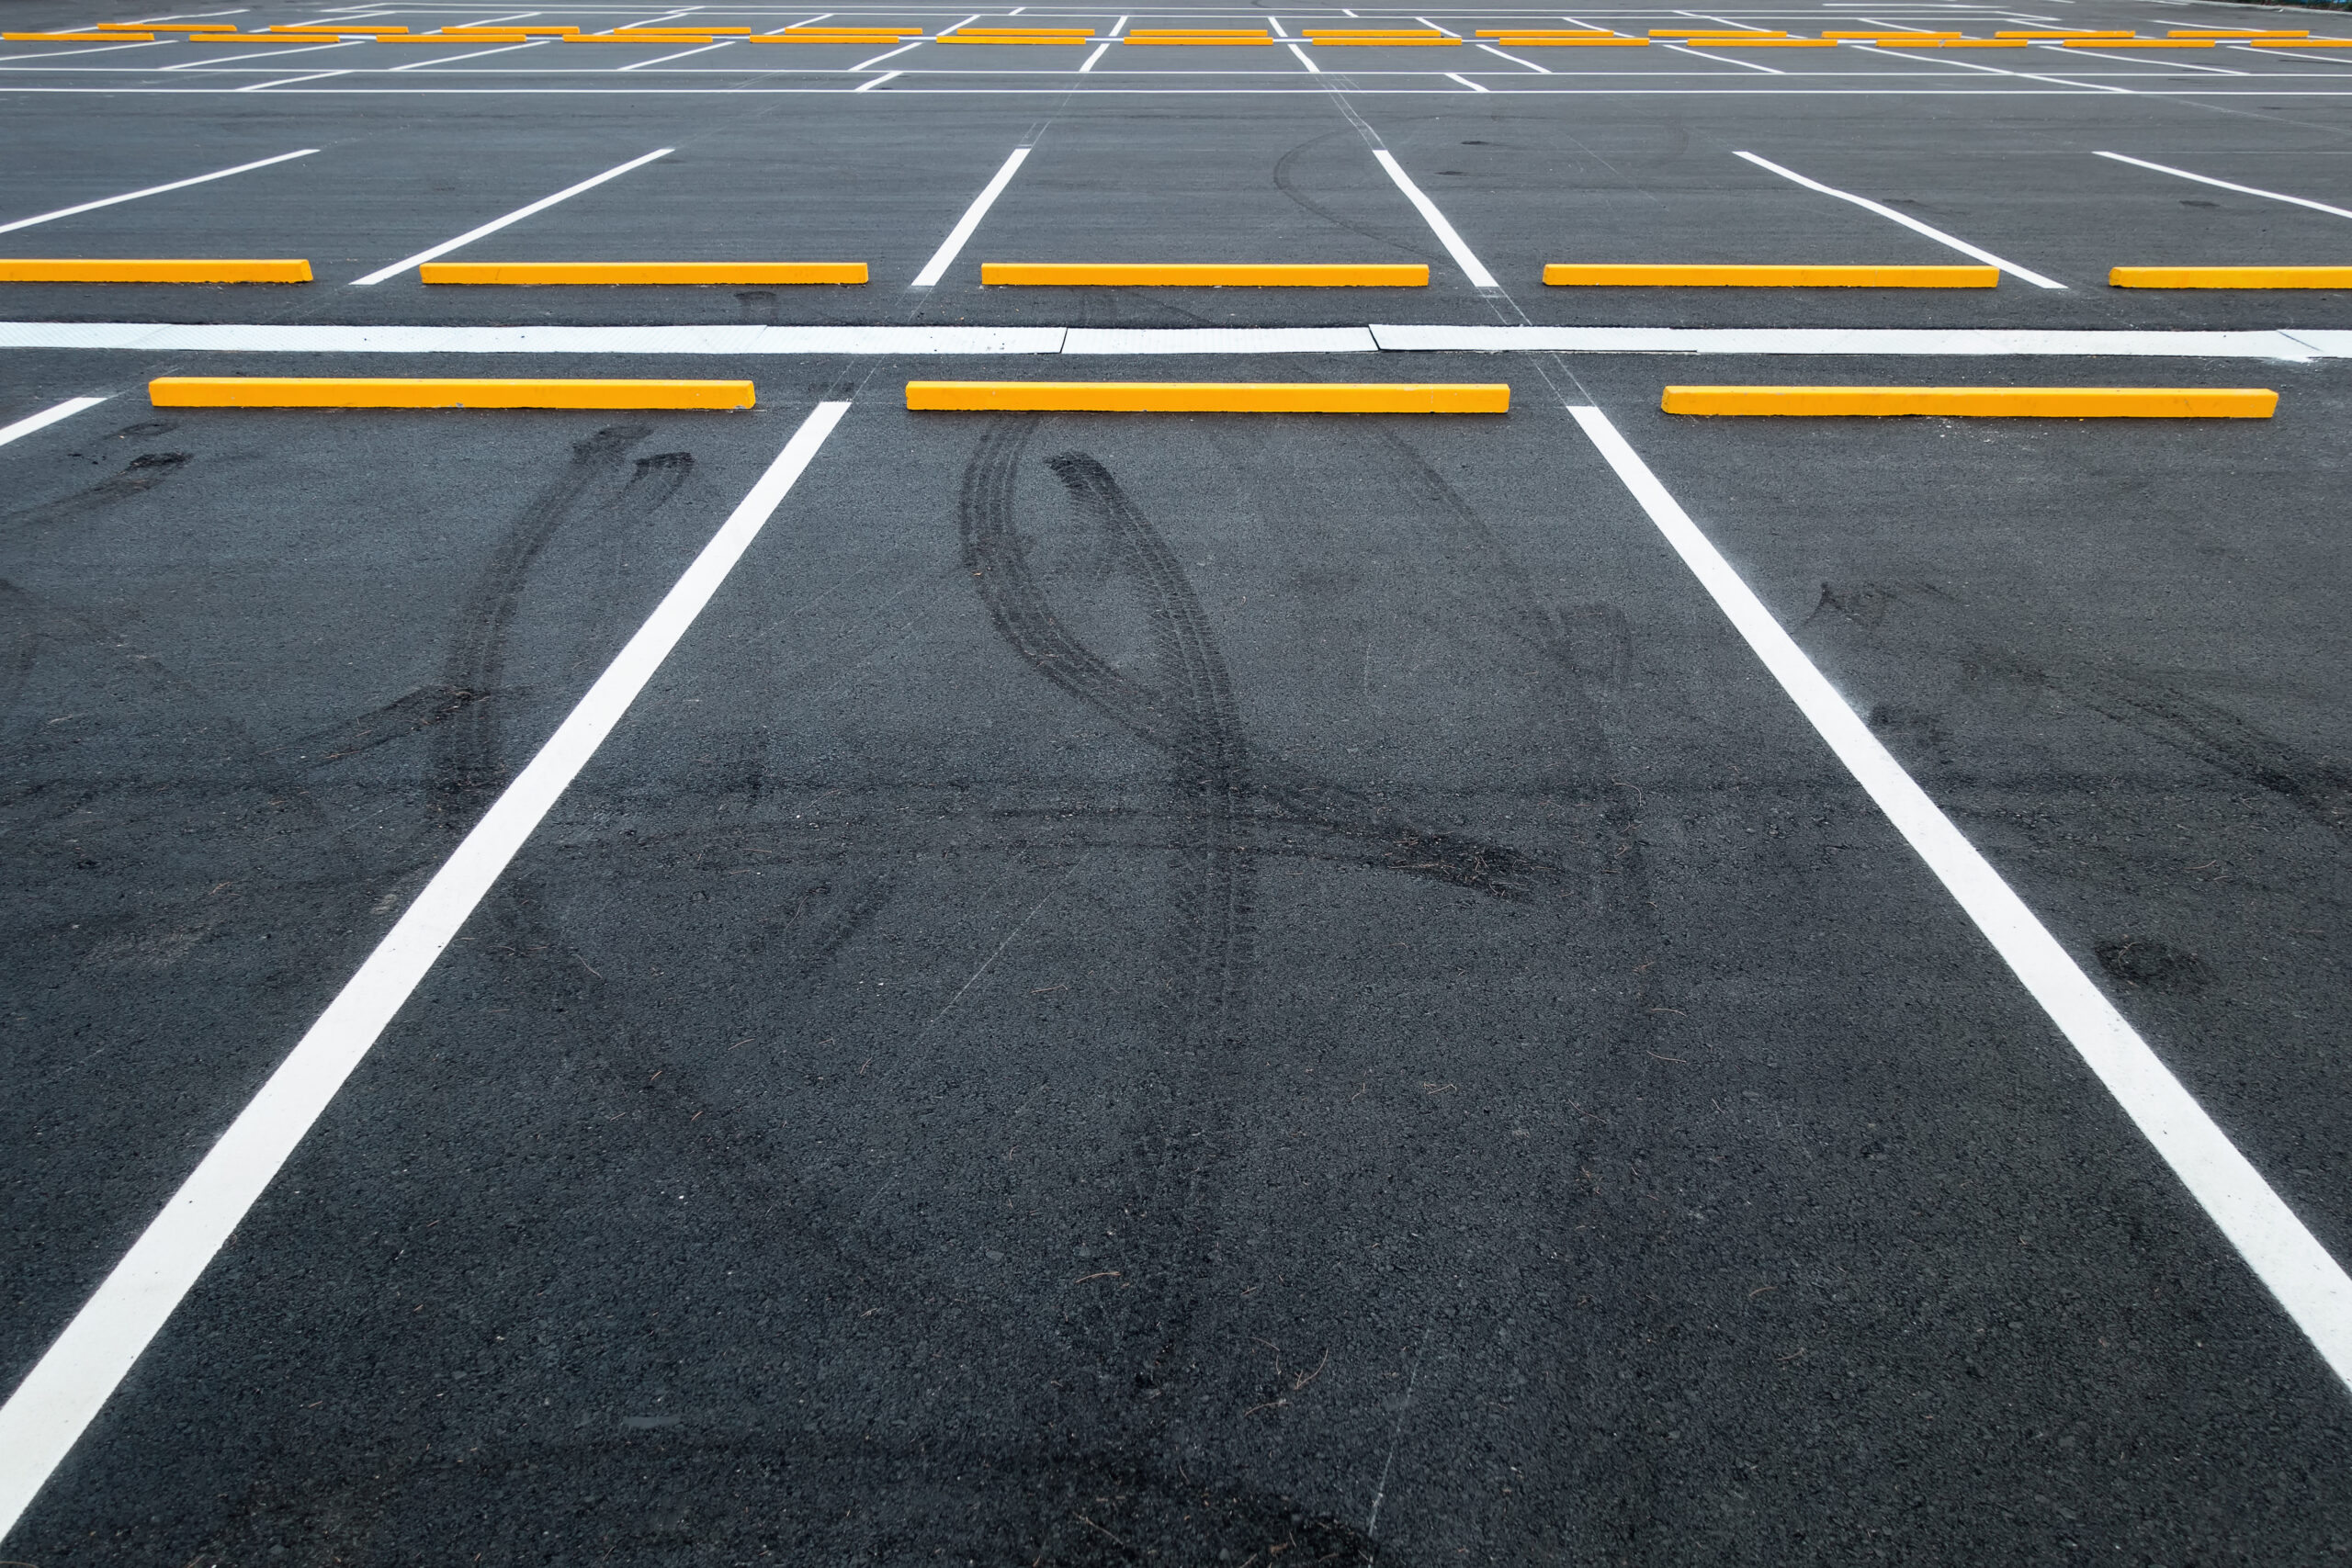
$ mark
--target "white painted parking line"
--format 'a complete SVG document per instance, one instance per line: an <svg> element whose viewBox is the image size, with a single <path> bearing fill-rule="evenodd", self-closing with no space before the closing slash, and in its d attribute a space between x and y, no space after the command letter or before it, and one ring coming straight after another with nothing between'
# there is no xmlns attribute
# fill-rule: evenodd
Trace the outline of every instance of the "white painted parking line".
<svg viewBox="0 0 2352 1568"><path fill-rule="evenodd" d="M280 60L295 54L363 47L356 41L334 40L315 45L291 48L274 48L262 51L251 51L232 56L219 57L161 67L163 73L188 72L254 60Z"/></svg>
<svg viewBox="0 0 2352 1568"><path fill-rule="evenodd" d="M904 44L847 68L851 72L863 72L882 62L920 47L926 40L919 39Z"/></svg>
<svg viewBox="0 0 2352 1568"><path fill-rule="evenodd" d="M345 75L352 73L345 70L336 70L250 85L235 89L240 92L256 92L275 87L285 86Z"/></svg>
<svg viewBox="0 0 2352 1568"><path fill-rule="evenodd" d="M2352 1388L2352 1280L2002 877L1897 762L1663 486L1598 407L1572 406L1569 412L1642 508L1796 706L1957 902L2339 1378Z"/></svg>
<svg viewBox="0 0 2352 1568"><path fill-rule="evenodd" d="M2160 75L2166 72L2185 70L2236 76L2245 76L2253 73L2245 71L2207 66L2176 59L2153 62L2142 57L2119 56L2096 51L2069 48L2066 51L2068 57L2105 60L2145 68L2139 74Z"/></svg>
<svg viewBox="0 0 2352 1568"><path fill-rule="evenodd" d="M1079 68L1079 73L1090 73L1110 48L1114 46L1114 40L1106 39L1091 51Z"/></svg>
<svg viewBox="0 0 2352 1568"><path fill-rule="evenodd" d="M52 50L31 53L0 56L0 63L21 62L39 62L84 55L131 50L152 50L167 46L164 40L149 39L113 44L96 45L85 48L62 51Z"/></svg>
<svg viewBox="0 0 2352 1568"><path fill-rule="evenodd" d="M107 400L102 397L83 397L71 399L34 414L0 427L0 446L5 446Z"/></svg>
<svg viewBox="0 0 2352 1568"><path fill-rule="evenodd" d="M352 281L352 286L373 286L453 251L672 152L674 149L661 148L532 203L429 249Z"/></svg>
<svg viewBox="0 0 2352 1568"><path fill-rule="evenodd" d="M1755 62L1707 53L1686 45L1668 44L1668 49L1719 63L1738 66L1752 71L1777 76L1787 74L1779 69Z"/></svg>
<svg viewBox="0 0 2352 1568"><path fill-rule="evenodd" d="M1300 45L1294 42L1285 46L1308 73L1320 74L1320 68Z"/></svg>
<svg viewBox="0 0 2352 1568"><path fill-rule="evenodd" d="M1373 153L1403 194L1415 206L1446 250L1476 288L1497 288L1499 285L1438 209L1403 170L1392 154L1385 149L1375 149Z"/></svg>
<svg viewBox="0 0 2352 1568"><path fill-rule="evenodd" d="M2009 262L1878 202L1821 184L1747 151L1736 151L1736 156L1807 188L1854 204L1951 248L2042 288L2064 289L2067 286Z"/></svg>
<svg viewBox="0 0 2352 1568"><path fill-rule="evenodd" d="M2352 211L2311 199L2231 182L2108 151L2098 151L2095 155L2219 188L2295 205L2335 216L2352 219Z"/></svg>
<svg viewBox="0 0 2352 1568"><path fill-rule="evenodd" d="M1025 160L1031 149L1025 145L1015 149L965 213L912 282L914 288L934 287L981 222L989 209Z"/></svg>
<svg viewBox="0 0 2352 1568"><path fill-rule="evenodd" d="M868 92L905 74L903 71L892 70L868 80L851 91L859 93Z"/></svg>
<svg viewBox="0 0 2352 1568"><path fill-rule="evenodd" d="M487 56L541 47L554 40L540 39L454 55L440 55L389 68L389 73L420 71Z"/></svg>
<svg viewBox="0 0 2352 1568"><path fill-rule="evenodd" d="M666 63L672 61L730 47L736 40L731 39L700 46L650 60L634 62L616 68L623 72L633 72Z"/></svg>
<svg viewBox="0 0 2352 1568"><path fill-rule="evenodd" d="M1541 74L1552 74L1550 69L1533 62L1511 55L1490 44L1481 43L1476 46L1490 54Z"/></svg>
<svg viewBox="0 0 2352 1568"><path fill-rule="evenodd" d="M1490 89L1459 73L1448 73L1446 77L1476 93L1489 93Z"/></svg>
<svg viewBox="0 0 2352 1568"><path fill-rule="evenodd" d="M740 560L851 405L821 402L559 728L490 808L0 1409L0 1538L6 1537L277 1173L549 810L614 729Z"/></svg>
<svg viewBox="0 0 2352 1568"><path fill-rule="evenodd" d="M697 355L712 355L1058 354L1066 351L1066 326L829 325L478 326L0 321L0 349L68 349L154 353ZM1294 341L1311 344L1329 332L1368 332L1385 352L1579 353L1752 355L2165 357L2300 362L2352 356L2352 332L2319 330L2156 331L1981 328L1713 328L1371 323L1363 327L1254 328L1249 333L1307 334ZM1234 329L1132 328L1134 353L1236 353Z"/></svg>
<svg viewBox="0 0 2352 1568"><path fill-rule="evenodd" d="M125 202L192 186L315 153L318 149L302 149L177 181L129 192L1 224L0 234Z"/></svg>

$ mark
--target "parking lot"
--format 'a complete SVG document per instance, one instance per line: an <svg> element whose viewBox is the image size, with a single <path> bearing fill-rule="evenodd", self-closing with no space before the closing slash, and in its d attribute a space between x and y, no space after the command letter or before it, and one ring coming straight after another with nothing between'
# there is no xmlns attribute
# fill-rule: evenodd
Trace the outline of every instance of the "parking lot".
<svg viewBox="0 0 2352 1568"><path fill-rule="evenodd" d="M31 39L0 49L0 613L6 615L6 942L0 1559L33 1564L584 1563L2328 1562L2352 1551L2352 1072L2344 1060L2352 745L2344 492L2352 392L2352 275L2339 287L2113 287L2111 268L2335 267L2351 231L2352 18L2208 0L1839 3L1693 10L569 8L510 13L385 2L190 13L266 40ZM1710 418L1662 411L1676 386L2275 389L2270 418ZM171 377L749 380L751 409L156 407L148 383ZM1505 414L910 411L909 382L1509 385ZM1425 265L1419 286L984 284L1012 264ZM426 282L438 265L864 264L866 282L523 286ZM1990 267L1975 287L1560 287L1546 266ZM32 281L40 263L299 257L302 283ZM744 29L687 39L266 41L268 27L488 28ZM1652 38L1702 29L2132 33L1994 48ZM175 18L18 0L16 32ZM1137 47L1139 28L1262 30L1265 40ZM753 35L870 25L898 39L759 45ZM2189 28L2309 31L2158 49ZM1637 46L1508 42L1589 27ZM1029 26L1082 40L972 43Z"/></svg>

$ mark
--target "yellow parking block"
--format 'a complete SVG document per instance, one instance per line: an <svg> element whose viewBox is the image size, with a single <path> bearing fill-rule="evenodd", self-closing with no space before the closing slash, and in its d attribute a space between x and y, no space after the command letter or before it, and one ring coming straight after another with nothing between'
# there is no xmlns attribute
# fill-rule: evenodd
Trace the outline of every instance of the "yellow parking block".
<svg viewBox="0 0 2352 1568"><path fill-rule="evenodd" d="M1652 41L1646 38L1615 37L1576 38L1544 36L1527 38L1506 36L1498 40L1500 46L1510 48L1648 46Z"/></svg>
<svg viewBox="0 0 2352 1568"><path fill-rule="evenodd" d="M154 41L154 34L120 31L102 32L0 32L0 41L62 41L92 42Z"/></svg>
<svg viewBox="0 0 2352 1568"><path fill-rule="evenodd" d="M1816 48L1838 48L1838 40L1826 39L1722 37L1685 38L1679 41L1687 47L1705 49Z"/></svg>
<svg viewBox="0 0 2352 1568"><path fill-rule="evenodd" d="M1895 47L1917 48L1966 49L2004 49L2030 47L2030 40L1996 39L1944 39L1922 44L1900 44Z"/></svg>
<svg viewBox="0 0 2352 1568"><path fill-rule="evenodd" d="M906 387L907 408L919 411L990 411L1140 412L1392 413L1507 413L1510 389L1506 385L1267 383L911 381Z"/></svg>
<svg viewBox="0 0 2352 1568"><path fill-rule="evenodd" d="M302 283L313 280L309 262L301 259L15 259L0 260L0 282L195 283Z"/></svg>
<svg viewBox="0 0 2352 1568"><path fill-rule="evenodd" d="M1784 30L1730 28L1690 29L1685 28L1648 29L1648 36L1654 38L1680 39L1713 39L1734 37L1764 39L1785 38L1792 36Z"/></svg>
<svg viewBox="0 0 2352 1568"><path fill-rule="evenodd" d="M308 35L329 38L348 35L388 35L405 34L410 30L404 26L382 26L361 24L336 27L304 24L276 24L265 30L272 34Z"/></svg>
<svg viewBox="0 0 2352 1568"><path fill-rule="evenodd" d="M2072 39L2128 39L2137 36L2127 30L2064 29L2038 29L2034 30L1997 30L1994 36L2000 39L2019 39L2030 40L2061 40Z"/></svg>
<svg viewBox="0 0 2352 1568"><path fill-rule="evenodd" d="M1091 35L1046 34L1013 36L983 36L958 32L940 35L933 40L944 44L1025 46L1082 46L1094 41Z"/></svg>
<svg viewBox="0 0 2352 1568"><path fill-rule="evenodd" d="M754 387L747 381L568 379L329 378L162 378L150 382L151 403L157 407L668 410L736 410L754 407Z"/></svg>
<svg viewBox="0 0 2352 1568"><path fill-rule="evenodd" d="M1004 286L1343 287L1426 287L1430 269L1423 264L1159 264L983 263L982 284Z"/></svg>
<svg viewBox="0 0 2352 1568"><path fill-rule="evenodd" d="M2306 49L2336 49L2352 48L2352 39L2308 39L2300 40L2257 39L2249 41L2248 47L2259 49L2267 48L2296 50Z"/></svg>
<svg viewBox="0 0 2352 1568"><path fill-rule="evenodd" d="M831 43L861 45L905 41L906 35L887 31L865 33L831 33L807 29L797 29L780 34L755 34L743 40L751 43L805 44Z"/></svg>
<svg viewBox="0 0 2352 1568"><path fill-rule="evenodd" d="M1130 35L1122 40L1125 45L1204 47L1237 47L1271 46L1274 40L1267 33L1249 35L1152 36Z"/></svg>
<svg viewBox="0 0 2352 1568"><path fill-rule="evenodd" d="M625 28L609 29L614 36L661 39L687 34L697 34L714 36L751 36L752 29L745 28L682 25L675 28Z"/></svg>
<svg viewBox="0 0 2352 1568"><path fill-rule="evenodd" d="M1999 270L1993 266L1657 264L1552 264L1544 268L1544 282L1553 286L1645 287L1742 287L1783 288L1834 287L1931 288L1996 288Z"/></svg>
<svg viewBox="0 0 2352 1568"><path fill-rule="evenodd" d="M1965 36L1956 32L1911 31L1900 29L1876 29L1868 31L1844 30L1828 30L1821 34L1823 38L1840 40L1878 40L1892 38L1903 38L1918 39L1950 38L1958 38Z"/></svg>
<svg viewBox="0 0 2352 1568"><path fill-rule="evenodd" d="M233 34L237 29L234 24L205 22L187 23L166 22L132 24L119 23L96 23L92 30L102 32L134 32L161 33L175 32L186 34L218 33Z"/></svg>
<svg viewBox="0 0 2352 1568"><path fill-rule="evenodd" d="M1305 40L1317 47L1347 46L1390 47L1460 46L1464 40L1458 38L1430 37L1350 38L1321 36Z"/></svg>
<svg viewBox="0 0 2352 1568"><path fill-rule="evenodd" d="M2292 39L2309 38L2308 30L2190 28L2187 29L2168 29L2167 36L2173 38L2210 38L2219 39Z"/></svg>
<svg viewBox="0 0 2352 1568"><path fill-rule="evenodd" d="M1661 406L1666 412L1696 415L1798 416L1914 416L2088 418L2269 418L2278 401L2275 390L2241 389L1754 386L1671 386L1665 388Z"/></svg>
<svg viewBox="0 0 2352 1568"><path fill-rule="evenodd" d="M1474 36L1484 39L1538 37L1602 37L1612 36L1607 29L1589 28L1545 29L1539 28L1519 29L1477 29Z"/></svg>
<svg viewBox="0 0 2352 1568"><path fill-rule="evenodd" d="M2352 288L2352 266L2267 266L2116 267L2110 270L2109 286L2120 288L2235 289Z"/></svg>
<svg viewBox="0 0 2352 1568"><path fill-rule="evenodd" d="M867 264L849 264L720 262L717 263L642 263L425 264L419 268L421 279L424 284L529 286L560 285L693 285L863 284L868 281Z"/></svg>

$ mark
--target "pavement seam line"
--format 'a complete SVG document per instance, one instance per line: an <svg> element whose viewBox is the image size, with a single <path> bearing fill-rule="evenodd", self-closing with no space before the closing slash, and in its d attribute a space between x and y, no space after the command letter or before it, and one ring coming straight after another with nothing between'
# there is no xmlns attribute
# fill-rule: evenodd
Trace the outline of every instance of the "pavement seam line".
<svg viewBox="0 0 2352 1568"><path fill-rule="evenodd" d="M0 1540L5 1539L475 909L560 796L617 725L754 541L851 405L821 401L571 712L462 841L0 1408Z"/></svg>
<svg viewBox="0 0 2352 1568"><path fill-rule="evenodd" d="M2347 1389L2352 1389L2352 1280L2010 886L1877 739L1596 405L1570 405L1568 412L1635 501L1804 717L1959 905Z"/></svg>

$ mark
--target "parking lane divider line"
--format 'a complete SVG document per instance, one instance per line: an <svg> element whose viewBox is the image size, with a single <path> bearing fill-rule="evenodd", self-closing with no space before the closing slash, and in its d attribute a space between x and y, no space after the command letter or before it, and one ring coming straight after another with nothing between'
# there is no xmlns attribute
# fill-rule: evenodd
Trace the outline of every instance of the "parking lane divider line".
<svg viewBox="0 0 2352 1568"><path fill-rule="evenodd" d="M1548 264L1544 270L1544 283L1555 287L1661 287L1986 288L1996 287L2000 274L1995 266L1660 264Z"/></svg>
<svg viewBox="0 0 2352 1568"><path fill-rule="evenodd" d="M716 262L712 263L553 263L426 264L419 267L421 281L428 285L516 286L578 285L673 285L779 284L841 285L867 283L869 270L865 263L778 263Z"/></svg>
<svg viewBox="0 0 2352 1568"><path fill-rule="evenodd" d="M906 406L911 411L953 412L1223 412L1281 413L1507 413L1510 389L1504 384L1451 384L962 381L909 381L906 386Z"/></svg>
<svg viewBox="0 0 2352 1568"><path fill-rule="evenodd" d="M2114 288L2222 289L2287 289L2352 288L2352 265L2250 265L2246 266L2120 266L2111 268L2109 282Z"/></svg>
<svg viewBox="0 0 2352 1568"><path fill-rule="evenodd" d="M754 407L754 387L750 381L582 378L160 378L150 382L151 403L157 407L455 409L743 410Z"/></svg>
<svg viewBox="0 0 2352 1568"><path fill-rule="evenodd" d="M1457 265L1476 288L1496 289L1499 285L1435 205L1414 182L1386 149L1374 149L1374 156L1419 213Z"/></svg>
<svg viewBox="0 0 2352 1568"><path fill-rule="evenodd" d="M351 287L373 286L441 256L673 152L674 148L660 148L534 202L422 252L352 281Z"/></svg>
<svg viewBox="0 0 2352 1568"><path fill-rule="evenodd" d="M2271 418L2278 402L2276 390L2256 389L1781 386L1671 386L1665 388L1660 407L1668 413L1713 416L1875 417L1910 416L2080 418Z"/></svg>
<svg viewBox="0 0 2352 1568"><path fill-rule="evenodd" d="M922 289L935 286L971 237L996 199L1007 186L1030 152L1031 147L1022 146L1015 149L964 213L947 236L910 285Z"/></svg>
<svg viewBox="0 0 2352 1568"><path fill-rule="evenodd" d="M2287 203L2352 220L2352 210L2303 197L2239 184L2108 151L2095 151L2097 156L2215 187Z"/></svg>
<svg viewBox="0 0 2352 1568"><path fill-rule="evenodd" d="M0 234L125 202L187 187L316 153L319 149L302 149L177 181L118 195L0 224Z"/></svg>
<svg viewBox="0 0 2352 1568"><path fill-rule="evenodd" d="M0 282L64 282L200 284L302 283L312 281L311 264L305 259L0 259Z"/></svg>
<svg viewBox="0 0 2352 1568"><path fill-rule="evenodd" d="M524 844L618 724L744 555L851 405L829 400L817 405L772 464L554 733L481 818L0 1409L0 1540L8 1533Z"/></svg>
<svg viewBox="0 0 2352 1568"><path fill-rule="evenodd" d="M5 446L107 400L104 397L80 397L68 400L0 428L0 446Z"/></svg>
<svg viewBox="0 0 2352 1568"><path fill-rule="evenodd" d="M1736 150L1735 156L1811 190L1856 205L1973 258L2045 289L2064 289L2067 286L2006 260L1874 200L1824 185L1748 152Z"/></svg>
<svg viewBox="0 0 2352 1568"><path fill-rule="evenodd" d="M1426 264L1114 264L984 262L981 279L984 286L1227 287L1346 288L1364 287L1427 287L1430 270Z"/></svg>
<svg viewBox="0 0 2352 1568"><path fill-rule="evenodd" d="M2155 1150L2260 1279L2341 1382L2352 1388L2352 1280L2024 902L1889 752L1644 463L1599 408L1585 406L1567 410L1643 510L1809 723L1958 903Z"/></svg>

